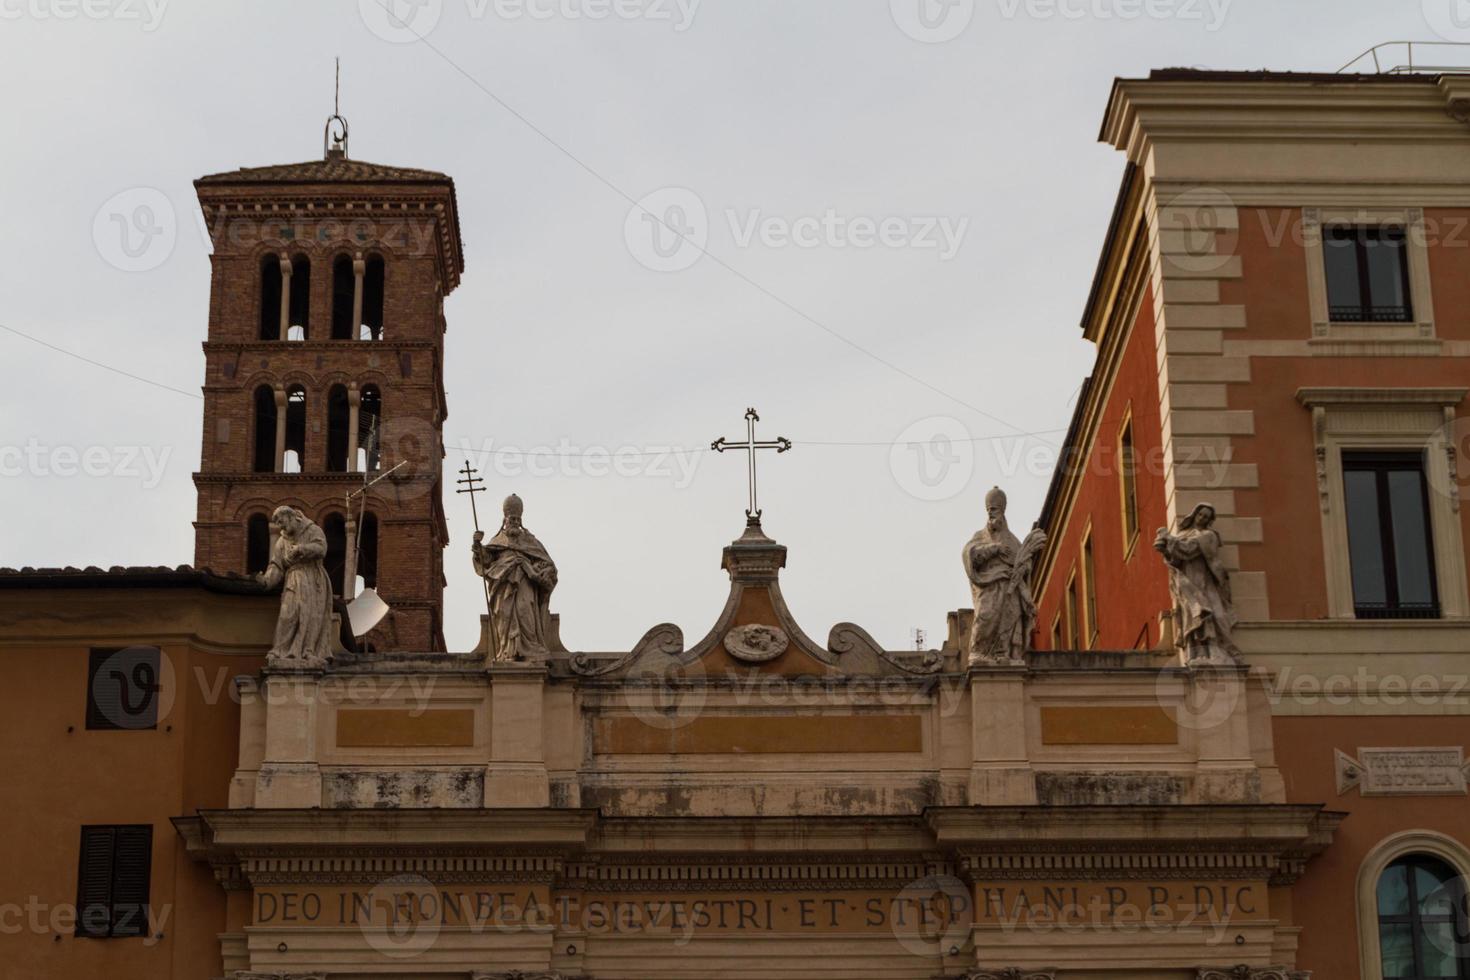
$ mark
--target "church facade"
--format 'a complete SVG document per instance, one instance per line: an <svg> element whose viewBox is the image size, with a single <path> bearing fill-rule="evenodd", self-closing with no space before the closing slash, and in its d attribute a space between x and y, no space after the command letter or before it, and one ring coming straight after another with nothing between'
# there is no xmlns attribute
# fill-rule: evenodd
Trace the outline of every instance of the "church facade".
<svg viewBox="0 0 1470 980"><path fill-rule="evenodd" d="M974 599L936 650L887 650L853 622L812 637L781 596L780 572L795 555L766 533L756 504L717 548L730 588L719 616L695 634L656 624L630 650L568 651L551 610L557 559L536 537L536 501L506 500L500 530L464 549L487 584L480 648L448 653L442 640L444 298L464 270L453 184L446 175L366 164L335 148L321 161L204 177L196 184L214 245L195 567L0 571L0 669L12 736L0 751L18 793L1 818L0 976L221 978L951 978L969 980L1279 980L1470 976L1464 881L1470 867L1465 761L1470 709L1456 684L1470 651L1456 448L1470 327L1455 300L1470 256L1412 237L1418 224L1469 215L1470 91L1450 76L1296 77L1167 72L1115 86L1103 132L1129 162L1083 327L1100 352L1038 528L1027 535L998 489L954 537ZM1312 229L1301 246L1260 238L1282 214ZM371 589L391 612L368 623L350 600Z"/></svg>

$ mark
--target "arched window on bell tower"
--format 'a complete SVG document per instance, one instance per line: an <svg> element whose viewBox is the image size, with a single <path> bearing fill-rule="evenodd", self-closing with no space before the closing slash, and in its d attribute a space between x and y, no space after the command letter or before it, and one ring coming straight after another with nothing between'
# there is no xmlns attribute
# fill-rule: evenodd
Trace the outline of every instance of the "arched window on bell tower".
<svg viewBox="0 0 1470 980"><path fill-rule="evenodd" d="M281 263L277 255L273 253L262 256L260 267L260 296L259 339L272 341L280 339L280 322L282 287Z"/></svg>
<svg viewBox="0 0 1470 980"><path fill-rule="evenodd" d="M254 431L252 468L254 472L265 473L274 472L276 468L275 450L277 427L277 408L273 388L268 385L260 385L255 390L253 397L253 413Z"/></svg>
<svg viewBox="0 0 1470 980"><path fill-rule="evenodd" d="M331 340L354 340L355 331L353 322L356 290L356 276L352 257L343 252L334 259L332 270L332 307Z"/></svg>
<svg viewBox="0 0 1470 980"><path fill-rule="evenodd" d="M251 574L265 571L270 561L271 543L271 535L268 516L264 513L256 513L249 516L247 522L246 545L246 573Z"/></svg>
<svg viewBox="0 0 1470 980"><path fill-rule="evenodd" d="M385 263L381 255L373 254L368 257L365 267L363 287L362 313L358 339L378 341L383 339L384 325L385 290Z"/></svg>
<svg viewBox="0 0 1470 980"><path fill-rule="evenodd" d="M347 541L345 517L341 514L333 512L325 516L321 525L326 541L327 551L324 561L324 566L330 579L334 595L341 596L345 570Z"/></svg>
<svg viewBox="0 0 1470 980"><path fill-rule="evenodd" d="M382 397L379 388L375 385L368 385L362 388L359 415L358 457L355 469L359 472L371 472L379 469L381 460Z"/></svg>
<svg viewBox="0 0 1470 980"><path fill-rule="evenodd" d="M356 564L356 579L354 595L360 594L364 588L376 588L377 582L378 554L378 519L374 513L364 513L361 519L361 525L358 530L358 558Z"/></svg>
<svg viewBox="0 0 1470 980"><path fill-rule="evenodd" d="M306 456L307 398L305 389L300 385L291 385L287 391L285 430L285 445L281 471L287 473L302 473Z"/></svg>
<svg viewBox="0 0 1470 980"><path fill-rule="evenodd" d="M329 388L327 411L327 450L326 469L331 472L344 472L348 471L351 413L348 391L345 385L337 384Z"/></svg>
<svg viewBox="0 0 1470 980"><path fill-rule="evenodd" d="M309 338L310 290L310 260L305 254L299 253L291 258L289 311L287 333L287 340L302 341Z"/></svg>

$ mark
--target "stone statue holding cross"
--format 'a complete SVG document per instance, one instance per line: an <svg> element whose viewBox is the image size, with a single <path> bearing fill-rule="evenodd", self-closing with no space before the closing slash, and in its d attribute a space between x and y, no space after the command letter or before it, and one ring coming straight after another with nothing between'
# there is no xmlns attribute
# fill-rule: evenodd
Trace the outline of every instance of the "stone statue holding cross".
<svg viewBox="0 0 1470 980"><path fill-rule="evenodd" d="M494 537L485 543L483 531L475 531L472 554L475 571L486 581L490 624L488 659L492 661L544 661L548 658L551 629L549 597L557 582L557 568L543 545L522 523L523 502L513 494L504 501L502 527Z"/></svg>

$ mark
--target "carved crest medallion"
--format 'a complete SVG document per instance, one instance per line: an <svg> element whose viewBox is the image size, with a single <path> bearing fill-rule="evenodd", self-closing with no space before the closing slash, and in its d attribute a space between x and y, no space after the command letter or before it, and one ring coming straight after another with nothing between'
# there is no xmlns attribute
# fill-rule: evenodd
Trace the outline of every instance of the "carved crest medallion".
<svg viewBox="0 0 1470 980"><path fill-rule="evenodd" d="M789 641L784 631L777 627L757 624L733 627L724 637L724 647L736 659L749 663L762 663L770 661L781 655L787 648Z"/></svg>

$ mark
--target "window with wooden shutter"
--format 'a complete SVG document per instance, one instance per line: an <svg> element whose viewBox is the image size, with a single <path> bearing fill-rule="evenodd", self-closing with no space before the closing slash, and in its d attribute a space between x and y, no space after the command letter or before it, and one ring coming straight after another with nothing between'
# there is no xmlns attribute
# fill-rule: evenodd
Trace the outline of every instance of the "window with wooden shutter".
<svg viewBox="0 0 1470 980"><path fill-rule="evenodd" d="M156 728L158 717L158 703L161 653L157 647L136 646L119 649L93 649L90 653L86 719L86 728L90 730L143 730Z"/></svg>
<svg viewBox="0 0 1470 980"><path fill-rule="evenodd" d="M150 881L152 827L147 825L83 826L79 854L76 935L97 938L143 936L148 934L148 908Z"/></svg>

